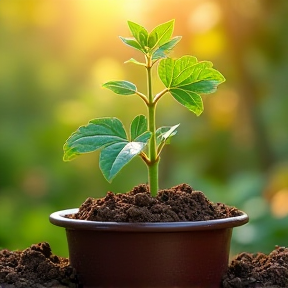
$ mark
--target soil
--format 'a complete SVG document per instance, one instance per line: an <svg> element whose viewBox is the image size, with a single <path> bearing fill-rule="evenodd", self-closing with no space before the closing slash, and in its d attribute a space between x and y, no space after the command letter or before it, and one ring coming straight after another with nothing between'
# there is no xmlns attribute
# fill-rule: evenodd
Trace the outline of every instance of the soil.
<svg viewBox="0 0 288 288"><path fill-rule="evenodd" d="M34 244L22 251L10 251L6 249L0 251L0 288L44 288L48 287L53 288L63 288L65 287L74 288L78 287L77 282L76 272L69 264L69 259L61 257L52 254L50 246L47 242L37 244Z"/></svg>
<svg viewBox="0 0 288 288"><path fill-rule="evenodd" d="M207 199L203 192L195 190L185 183L171 188L159 191L156 197L152 197L150 193L147 185L143 184L133 188L133 190L124 194L115 194L111 192L107 193L106 197L97 199L89 198L80 206L78 213L68 216L68 218L95 221L137 222L163 222L196 221L218 219L241 215L240 211L234 207L227 206L221 203L213 203Z"/></svg>
<svg viewBox="0 0 288 288"><path fill-rule="evenodd" d="M34 245L22 251L16 251L0 250L0 288L60 288L69 287L71 288L82 287L77 281L76 272L69 264L69 260L52 254L49 244L44 242ZM222 288L258 288L262 287L279 288L288 287L288 248L278 247L268 255L262 253L252 254L244 252L236 256L229 265L228 270L222 281Z"/></svg>
<svg viewBox="0 0 288 288"><path fill-rule="evenodd" d="M88 198L81 206L78 213L68 216L71 218L101 221L138 222L193 221L207 220L238 216L241 212L235 208L219 203L214 203L208 200L202 192L193 190L188 184L183 184L159 192L156 198L151 196L147 185L139 185L130 192L125 194L115 194L109 191L105 197L100 199ZM51 248L48 243L43 242L32 246L22 251L0 250L0 288L61 288L68 287L73 288L82 287L78 281L76 271L69 264L69 260L52 254ZM268 255L261 253L254 254L244 253L239 254L231 262L222 282L222 288L257 288L261 287L280 288L288 287L288 248L278 247Z"/></svg>
<svg viewBox="0 0 288 288"><path fill-rule="evenodd" d="M252 254L246 253L242 253L235 257L235 259L231 261L227 272L223 279L222 288L251 288L268 287L273 288L288 287L288 248L282 247L277 247L268 255L261 253Z"/></svg>

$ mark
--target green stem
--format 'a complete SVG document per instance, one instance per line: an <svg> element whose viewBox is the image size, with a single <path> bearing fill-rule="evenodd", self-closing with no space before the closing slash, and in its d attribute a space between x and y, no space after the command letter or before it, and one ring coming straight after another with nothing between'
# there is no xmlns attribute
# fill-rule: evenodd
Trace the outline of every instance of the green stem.
<svg viewBox="0 0 288 288"><path fill-rule="evenodd" d="M151 133L151 137L149 143L149 157L150 161L148 165L148 169L149 181L150 191L152 196L156 196L159 187L158 182L158 174L159 158L157 153L156 136L156 122L155 118L156 104L154 101L152 91L152 65L153 65L150 57L147 57L147 75L148 103L147 108L148 106L148 128Z"/></svg>

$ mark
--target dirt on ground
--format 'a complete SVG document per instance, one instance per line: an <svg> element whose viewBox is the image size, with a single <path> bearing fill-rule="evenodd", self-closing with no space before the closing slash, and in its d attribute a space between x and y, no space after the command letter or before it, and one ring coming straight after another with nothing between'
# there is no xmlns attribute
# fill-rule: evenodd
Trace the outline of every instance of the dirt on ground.
<svg viewBox="0 0 288 288"><path fill-rule="evenodd" d="M134 187L133 191L123 194L115 194L111 192L107 193L106 197L97 199L89 198L81 205L77 214L71 215L68 218L96 221L136 222L166 222L189 221L196 221L218 219L242 215L238 209L219 203L213 203L207 199L203 192L193 190L188 184L183 184L167 189L159 191L156 197L152 197L149 191L149 187L145 184Z"/></svg>
<svg viewBox="0 0 288 288"><path fill-rule="evenodd" d="M134 188L131 192L124 194L107 193L106 197L98 199L88 198L81 206L78 213L70 216L70 218L83 219L99 221L138 222L196 221L218 219L236 216L242 214L236 208L209 201L202 192L193 190L188 184L182 184L172 188L160 191L156 197L151 196L147 185L141 185ZM77 273L69 264L69 260L52 254L51 248L48 243L43 242L32 246L22 251L0 250L0 288L62 288L66 287L75 288L82 287L77 278ZM239 254L229 265L227 272L222 281L222 288L257 288L261 287L280 288L288 287L288 248L278 247L268 255L261 253L254 254L244 253Z"/></svg>
<svg viewBox="0 0 288 288"><path fill-rule="evenodd" d="M277 247L268 255L261 253L252 254L244 252L236 256L234 260L231 261L227 272L223 279L222 288L253 288L268 287L273 288L288 287L288 248L282 247Z"/></svg>
<svg viewBox="0 0 288 288"><path fill-rule="evenodd" d="M61 288L70 287L70 288L83 287L77 281L76 272L69 264L69 260L52 254L48 243L43 242L30 247L22 251L16 251L0 250L0 288ZM279 288L288 288L288 248L278 247L268 255L261 253L252 254L244 252L238 255L230 262L227 273L223 276L222 288L258 288L262 287Z"/></svg>
<svg viewBox="0 0 288 288"><path fill-rule="evenodd" d="M63 288L65 287L74 288L78 287L77 282L76 272L69 264L69 259L61 257L52 254L50 246L47 242L37 244L34 244L22 251L10 251L6 249L0 250L0 288L44 288L48 287L53 288Z"/></svg>

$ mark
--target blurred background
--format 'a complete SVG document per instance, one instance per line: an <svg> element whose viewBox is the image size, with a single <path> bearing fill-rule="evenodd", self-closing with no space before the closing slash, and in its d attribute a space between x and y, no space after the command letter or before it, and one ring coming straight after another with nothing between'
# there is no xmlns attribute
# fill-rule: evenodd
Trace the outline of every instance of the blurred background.
<svg viewBox="0 0 288 288"><path fill-rule="evenodd" d="M158 24L172 19L176 19L174 36L183 35L182 39L171 55L176 58L188 53L194 55L200 60L211 60L216 68L222 72L227 80L215 94L204 96L205 112L198 118L167 95L158 104L158 126L180 124L177 135L163 151L160 167L160 187L166 188L185 182L202 191L213 201L236 206L249 214L251 222L243 227L234 229L231 255L244 251L269 253L276 245L288 246L288 91L288 1L246 0L239 1L217 0L157 0L153 1L117 0L96 1L92 0L42 0L38 1L0 0L0 248L22 249L41 241L50 242L54 253L63 256L68 256L64 229L51 225L47 217L55 211L79 206L88 197L103 197L109 189L116 193L129 191L133 186L147 181L146 168L139 158L134 160L115 179L112 184L106 183L98 167L98 153L84 155L69 163L62 162L62 146L72 132L93 118L105 116L117 116L127 127L136 114L147 112L139 97L122 97L100 87L104 82L110 80L128 80L135 83L140 91L145 93L145 70L140 66L123 63L132 57L142 61L142 55L122 43L118 36L130 37L127 19L145 26L150 31ZM156 79L155 92L163 87Z"/></svg>

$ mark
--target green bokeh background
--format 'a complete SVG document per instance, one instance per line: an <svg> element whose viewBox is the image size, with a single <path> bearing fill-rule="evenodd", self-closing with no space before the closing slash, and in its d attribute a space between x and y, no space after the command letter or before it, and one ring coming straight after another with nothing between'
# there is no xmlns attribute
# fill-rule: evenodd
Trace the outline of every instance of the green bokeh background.
<svg viewBox="0 0 288 288"><path fill-rule="evenodd" d="M105 116L117 116L127 127L136 114L145 113L145 108L139 97L121 97L101 88L104 81L125 79L137 84L139 90L145 92L145 71L141 67L123 62L132 57L140 60L141 55L121 43L118 36L129 36L127 20L139 23L150 30L157 25L171 19L176 19L174 36L180 35L184 36L171 56L177 57L186 54L194 55L200 60L211 60L216 68L224 74L227 80L218 90L216 94L204 96L205 112L198 118L166 95L158 104L158 126L181 124L170 146L164 148L160 166L160 187L165 188L184 182L205 193L211 200L236 206L250 214L250 224L234 230L231 255L244 251L269 253L275 245L288 246L288 63L288 2L284 0L273 1L267 0L220 1L206 0L157 0L153 1L117 0L96 1L92 0L34 0L0 0L0 248L23 249L35 242L46 241L50 243L55 254L68 256L64 229L51 225L48 216L55 211L79 206L88 197L103 197L108 190L119 193L129 191L133 186L147 181L146 169L140 159L133 160L111 184L106 183L98 168L98 153L83 156L69 163L62 162L62 147L66 139L78 126L86 123L93 118ZM161 85L156 79L155 92Z"/></svg>

